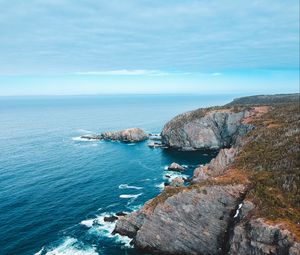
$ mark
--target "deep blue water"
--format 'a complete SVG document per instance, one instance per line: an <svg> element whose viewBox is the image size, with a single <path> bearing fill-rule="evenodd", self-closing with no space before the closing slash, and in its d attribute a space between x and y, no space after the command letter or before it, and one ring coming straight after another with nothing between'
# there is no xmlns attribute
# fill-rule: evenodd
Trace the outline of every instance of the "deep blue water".
<svg viewBox="0 0 300 255"><path fill-rule="evenodd" d="M159 133L166 122L177 114L200 107L224 104L234 97L229 95L196 96L130 95L123 96L25 97L0 97L0 255L39 254L78 254L133 255L140 254L128 245L128 239L110 235L114 225L103 221L103 216L120 211L131 211L136 209L146 201L159 193L164 180L164 168L173 161L190 166L189 175L195 166L209 161L213 155L198 152L188 153L150 149L145 142L134 144L98 141L81 141L78 137L83 134L134 127L140 127L150 132Z"/></svg>

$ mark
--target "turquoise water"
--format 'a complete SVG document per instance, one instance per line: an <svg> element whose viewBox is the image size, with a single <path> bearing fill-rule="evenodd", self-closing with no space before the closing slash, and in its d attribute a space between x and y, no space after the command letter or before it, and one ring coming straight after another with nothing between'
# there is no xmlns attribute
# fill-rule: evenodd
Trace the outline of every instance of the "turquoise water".
<svg viewBox="0 0 300 255"><path fill-rule="evenodd" d="M164 182L164 168L173 161L190 166L187 174L191 174L194 167L209 161L215 155L196 152L188 153L148 148L147 142L132 144L98 141L83 141L78 137L84 134L135 127L140 127L151 133L159 133L166 122L177 114L201 107L224 104L232 99L231 95L205 96L128 95L124 96L25 97L0 97L0 118L1 122L0 145L0 255L39 254L78 254L135 255L139 253L130 246L128 239L110 234L114 226L112 223L103 223L103 216L120 211L129 212L138 208L146 201L159 193Z"/></svg>

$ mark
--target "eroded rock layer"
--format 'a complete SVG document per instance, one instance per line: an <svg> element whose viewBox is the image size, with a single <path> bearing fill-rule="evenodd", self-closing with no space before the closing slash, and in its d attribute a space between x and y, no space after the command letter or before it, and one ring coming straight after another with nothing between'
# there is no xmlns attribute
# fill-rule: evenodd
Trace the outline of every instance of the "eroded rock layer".
<svg viewBox="0 0 300 255"><path fill-rule="evenodd" d="M171 148L175 148L185 150L210 149L218 149L231 146L235 144L238 137L242 136L252 128L252 125L241 122L245 117L249 116L250 112L246 110L238 112L234 112L228 109L222 109L207 111L207 109L198 109L198 110L185 113L174 118L165 125L162 132L162 143Z"/></svg>

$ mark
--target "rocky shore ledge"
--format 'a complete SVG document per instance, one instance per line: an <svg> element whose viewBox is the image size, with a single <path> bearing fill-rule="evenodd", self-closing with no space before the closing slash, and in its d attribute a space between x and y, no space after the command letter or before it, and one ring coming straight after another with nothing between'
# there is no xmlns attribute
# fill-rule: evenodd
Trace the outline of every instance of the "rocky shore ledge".
<svg viewBox="0 0 300 255"><path fill-rule="evenodd" d="M134 246L142 251L156 254L177 255L214 255L220 254L243 255L300 255L300 197L299 190L300 184L299 153L300 131L299 94L289 95L265 96L241 98L223 107L218 107L202 109L179 115L166 124L162 132L162 143L168 147L183 150L210 149L219 149L218 155L208 164L195 169L191 185L187 187L167 186L161 194L146 203L141 209L119 219L113 232L130 237Z"/></svg>

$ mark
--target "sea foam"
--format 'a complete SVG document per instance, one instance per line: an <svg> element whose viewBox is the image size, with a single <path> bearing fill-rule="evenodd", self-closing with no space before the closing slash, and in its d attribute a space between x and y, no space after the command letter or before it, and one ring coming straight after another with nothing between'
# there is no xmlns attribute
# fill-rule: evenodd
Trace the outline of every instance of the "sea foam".
<svg viewBox="0 0 300 255"><path fill-rule="evenodd" d="M140 194L123 194L118 197L126 199L136 198L142 195L142 193L138 193Z"/></svg>
<svg viewBox="0 0 300 255"><path fill-rule="evenodd" d="M127 184L120 184L119 187L119 189L134 189L138 190L143 189L143 187L133 186L131 186Z"/></svg>
<svg viewBox="0 0 300 255"><path fill-rule="evenodd" d="M80 136L76 137L72 137L72 140L75 141L82 141L86 142L91 141L89 142L93 141L97 141L97 139L90 139L84 138Z"/></svg>
<svg viewBox="0 0 300 255"><path fill-rule="evenodd" d="M97 233L98 235L113 239L116 243L124 244L122 245L125 247L131 248L134 247L130 244L132 240L128 237L117 234L113 235L112 233L115 228L116 223L114 222L108 222L104 221L104 217L108 215L110 215L113 213L104 213L102 214L97 216L94 220L95 224L93 226L89 231L91 233Z"/></svg>
<svg viewBox="0 0 300 255"><path fill-rule="evenodd" d="M93 226L94 220L95 219L86 219L88 220L84 220L79 223L82 225L84 225L89 228Z"/></svg>
<svg viewBox="0 0 300 255"><path fill-rule="evenodd" d="M79 243L77 239L70 237L66 237L63 242L63 243L49 251L47 251L46 255L98 255L98 252L96 252L95 248L90 246L83 245L82 243ZM43 249L38 253L36 254L42 254L43 250Z"/></svg>

